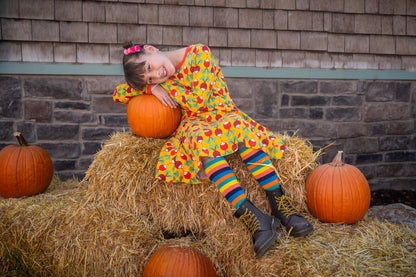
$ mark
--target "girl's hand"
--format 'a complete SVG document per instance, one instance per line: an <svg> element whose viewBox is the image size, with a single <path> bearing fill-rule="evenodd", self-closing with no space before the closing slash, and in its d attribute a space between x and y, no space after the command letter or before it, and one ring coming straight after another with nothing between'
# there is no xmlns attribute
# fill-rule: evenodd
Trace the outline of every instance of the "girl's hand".
<svg viewBox="0 0 416 277"><path fill-rule="evenodd" d="M172 108L176 108L178 107L178 103L174 101L167 91L162 87L159 85L154 85L154 87L152 89L152 94L156 96L162 104L163 104Z"/></svg>

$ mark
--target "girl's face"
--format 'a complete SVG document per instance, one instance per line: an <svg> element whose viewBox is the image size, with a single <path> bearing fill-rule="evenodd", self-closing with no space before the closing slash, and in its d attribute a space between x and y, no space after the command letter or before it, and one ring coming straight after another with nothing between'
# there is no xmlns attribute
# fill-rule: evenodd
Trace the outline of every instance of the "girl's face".
<svg viewBox="0 0 416 277"><path fill-rule="evenodd" d="M156 51L152 50L146 50L146 54L139 58L139 62L143 61L145 62L144 71L144 79L147 84L157 84L161 83L165 81L174 74L175 68L170 59L165 55L157 51L157 48Z"/></svg>

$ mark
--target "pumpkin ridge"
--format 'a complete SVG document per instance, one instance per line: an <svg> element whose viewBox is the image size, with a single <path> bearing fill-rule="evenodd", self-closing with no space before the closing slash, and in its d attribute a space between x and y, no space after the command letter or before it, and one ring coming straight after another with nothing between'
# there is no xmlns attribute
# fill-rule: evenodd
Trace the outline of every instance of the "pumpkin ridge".
<svg viewBox="0 0 416 277"><path fill-rule="evenodd" d="M351 205L354 205L351 207L350 218L351 218L349 223L352 223L358 221L360 216L359 215L361 208L360 209L361 203L361 192L360 188L361 186L359 182L357 182L356 175L354 168L353 168L349 166L348 169L349 171L346 173L350 172L347 177L349 182L351 198L354 201L351 201ZM353 171L351 174L351 170Z"/></svg>
<svg viewBox="0 0 416 277"><path fill-rule="evenodd" d="M343 207L344 187L344 183L341 177L342 175L342 167L338 165L335 165L333 171L332 169L333 175L338 177L335 181L335 179L331 180L331 184L336 187L336 191L337 193L332 196L333 206L333 208L336 204L336 211L332 216L333 219L338 222L343 215Z"/></svg>
<svg viewBox="0 0 416 277"><path fill-rule="evenodd" d="M49 156L45 150L39 147L35 146L31 148L32 152L32 158L40 165L36 169L34 176L36 182L41 185L42 183L41 189L39 193L45 191L49 185L52 179L53 175L53 164ZM47 174L42 174L42 170L48 170Z"/></svg>
<svg viewBox="0 0 416 277"><path fill-rule="evenodd" d="M305 185L306 196L306 200L308 204L309 202L308 209L311 214L314 214L314 204L311 199L315 199L317 197L313 197L315 196L314 187L311 185L316 177L316 176L315 172L312 171L309 175L307 179L307 181Z"/></svg>
<svg viewBox="0 0 416 277"><path fill-rule="evenodd" d="M166 250L167 250L166 247L164 247L162 248L156 252L155 251L155 255L156 259L152 260L151 266L146 267L146 268L150 268L154 270L150 272L151 273L145 276L155 276L155 272L158 268L158 265L161 270L161 272L166 272L167 263L165 261L164 263L164 258L163 256Z"/></svg>
<svg viewBox="0 0 416 277"><path fill-rule="evenodd" d="M36 180L33 176L33 172L35 172L37 166L35 165L31 171L29 165L29 164L33 164L34 160L31 154L31 148L28 146L23 146L25 147L25 151L22 155L22 156L19 160L23 165L24 171L23 169L24 174L18 174L19 181L22 185L21 187L27 192L29 189L29 193L24 193L27 194L32 193L32 191L29 184L34 182Z"/></svg>
<svg viewBox="0 0 416 277"><path fill-rule="evenodd" d="M19 165L22 158L21 156L23 155L22 153L23 147L27 147L25 146L16 146L18 147L17 156L13 162L13 164L17 164L16 165L13 169L14 172L11 174L15 174L15 182L17 190L18 195L23 195L22 188L24 186L16 185L19 184L19 180L21 175L17 170L20 166ZM26 172L27 170L28 169L24 168L23 172ZM23 184L25 185L24 182ZM14 156L16 156L15 154Z"/></svg>
<svg viewBox="0 0 416 277"><path fill-rule="evenodd" d="M350 182L354 185L350 188L355 190L357 194L360 194L359 186L356 184L355 180L356 176L354 170L352 170L349 175ZM356 202L357 200L355 196L354 198L350 198L352 199L351 203L352 205L351 209L351 213L349 216L351 219L352 221L354 216L355 218L357 211L356 209L360 204Z"/></svg>
<svg viewBox="0 0 416 277"><path fill-rule="evenodd" d="M359 217L361 216L361 212L360 212L362 204L362 202L359 197L356 197L352 200L354 200L354 204L353 211L352 215L355 215L354 221L357 217ZM362 192L361 187L357 181L357 179L355 179L359 176L357 176L354 171L351 175L353 178L352 182L354 186L354 188L357 192L358 195L362 195Z"/></svg>
<svg viewBox="0 0 416 277"><path fill-rule="evenodd" d="M323 174L321 174L322 180L321 182L318 182L319 193L318 199L322 200L317 202L317 207L321 208L318 209L320 214L321 212L326 222L330 212L332 215L332 210L329 210L325 208L329 206L327 202L329 198L328 195L329 193L333 194L328 190L332 190L332 187L319 185L323 183L324 184L328 183L328 179L330 179L333 177L329 174L327 174L329 166L325 166L324 169L325 169ZM323 201L326 204L323 206L319 206L319 202Z"/></svg>
<svg viewBox="0 0 416 277"><path fill-rule="evenodd" d="M40 155L37 154L37 150L35 147L31 147L30 150L31 163L35 165L34 167L33 165L33 171L32 175L33 181L31 182L35 183L42 184L43 178L41 178L40 169L43 164L41 163L43 162L39 162L38 158L40 158ZM31 191L33 194L37 193L33 190L34 188L28 181L27 186L31 187ZM43 186L39 186L40 190L39 192L42 192L43 190Z"/></svg>
<svg viewBox="0 0 416 277"><path fill-rule="evenodd" d="M326 170L328 166L325 166L323 171L321 174L319 181L317 181L318 187L317 185L318 190L317 191L318 193L316 206L317 208L318 214L322 214L324 219L325 217L326 219L328 211L323 207L320 207L319 202L321 202L321 201L325 203L327 198L326 194L327 192L326 188L323 186L318 185L324 183L325 183L328 177L328 176L325 175Z"/></svg>
<svg viewBox="0 0 416 277"><path fill-rule="evenodd" d="M371 192L369 188L368 183L366 179L362 173L358 168L353 168L353 173L355 176L354 181L355 179L356 186L359 191L360 198L365 198L364 199L360 199L358 211L361 211L358 217L360 216L362 218L366 213L370 205L371 199Z"/></svg>
<svg viewBox="0 0 416 277"><path fill-rule="evenodd" d="M325 168L321 167L322 168L317 168L316 171L312 172L312 178L310 182L312 197L311 195L310 199L313 199L311 207L311 213L315 215L318 215L320 211L318 211L318 201L322 196L322 194L320 194L320 187L314 184L319 184L321 179L323 175L322 172L323 172Z"/></svg>
<svg viewBox="0 0 416 277"><path fill-rule="evenodd" d="M11 164L9 163L14 164L15 163L11 162L12 158L14 158L15 154L13 150L16 146L14 145L10 145L3 149L1 157L2 157L2 161L1 164L4 164L4 169L0 171L2 173L0 173L4 178L4 180L0 180L1 181L5 183L0 184L2 186L6 186L7 184L7 187L5 187L4 196L7 197L12 197L10 196L15 195L20 192L18 191L17 190L16 185L10 185L10 181L9 180L16 174L13 174L12 170L10 170L8 165ZM3 162L3 155L7 158L6 162ZM17 184L17 180L15 177L14 183Z"/></svg>
<svg viewBox="0 0 416 277"><path fill-rule="evenodd" d="M147 119L149 124L160 128L161 127L158 123L161 121L156 119L157 115L155 104L158 103L155 101L160 101L156 99L158 98L154 99L152 99L151 104L150 110ZM152 135L154 137L158 135L156 129L157 128L154 128L151 133L151 137ZM163 110L162 111L163 113Z"/></svg>
<svg viewBox="0 0 416 277"><path fill-rule="evenodd" d="M319 213L317 209L318 209L319 205L318 204L318 199L322 196L319 193L319 186L313 186L313 190L314 202L313 200L314 214L318 215L317 214ZM316 176L317 176L316 179L317 179L314 184L318 184L318 183L322 176L321 175L321 170L320 170L315 173L317 173Z"/></svg>
<svg viewBox="0 0 416 277"><path fill-rule="evenodd" d="M199 266L201 266L201 259L200 259L196 256L194 251L192 251L192 252L188 250L187 253L188 251L189 258L187 261L186 268L191 268L191 270L187 270L189 271L187 273L192 276L191 274L193 274L195 276L196 271L192 265ZM196 276L200 276L198 271ZM203 268L202 266L201 268Z"/></svg>
<svg viewBox="0 0 416 277"><path fill-rule="evenodd" d="M180 252L175 249L168 249L171 247L166 247L168 248L164 250L167 251L168 256L167 254L166 258L165 267L165 271L163 272L174 272L175 268L174 269L175 264L177 267L176 272L180 272L180 270L179 266L177 259L179 258L177 257L181 255L181 252Z"/></svg>
<svg viewBox="0 0 416 277"><path fill-rule="evenodd" d="M207 276L206 267L207 269L207 262L203 259L201 259L203 258L196 255L193 255L195 260L197 260L197 265L201 265L200 266L202 270L200 270L200 274L197 275L199 276Z"/></svg>
<svg viewBox="0 0 416 277"><path fill-rule="evenodd" d="M39 165L34 167L35 168L33 174L33 182L35 182L39 184L40 188L40 189L39 193L44 191L44 186L42 185L41 187L40 185L43 184L44 179L41 173L41 169L46 167L45 166L44 162L41 159L42 156L40 152L36 147L32 147L31 150L31 154L32 162L37 164L35 165ZM35 194L36 193L35 191L31 191Z"/></svg>
<svg viewBox="0 0 416 277"><path fill-rule="evenodd" d="M354 208L356 203L355 202L356 200L352 193L353 188L349 180L350 179L348 174L346 171L347 167L344 163L344 166L340 167L339 168L339 174L340 178L341 192L342 194L340 198L342 205L340 219L336 220L341 222L344 217L350 218L351 217L351 213L353 213ZM350 203L345 203L345 198L350 199L351 199ZM350 205L353 207L348 207ZM345 222L343 223L347 223L349 222Z"/></svg>
<svg viewBox="0 0 416 277"><path fill-rule="evenodd" d="M155 274L155 268L156 270L155 264L161 263L160 262L161 258L162 258L160 253L158 252L154 252L152 255L152 259L149 259L146 264L143 272L143 276L154 276Z"/></svg>
<svg viewBox="0 0 416 277"><path fill-rule="evenodd" d="M333 167L331 171L330 171L332 175L331 181L332 193L331 199L332 203L331 202L332 211L331 218L335 218L338 222L338 218L342 216L343 210L343 195L344 193L342 189L343 188L342 183L342 181L340 177L341 166L339 165L333 165Z"/></svg>
<svg viewBox="0 0 416 277"><path fill-rule="evenodd" d="M16 193L21 194L21 187L17 185L19 181L19 174L17 174L16 169L15 167L12 167L11 176L14 181L16 185ZM18 164L20 159L21 153L22 148L19 145L16 153L12 153L12 157L11 161L13 165L16 164Z"/></svg>
<svg viewBox="0 0 416 277"><path fill-rule="evenodd" d="M340 166L336 164L330 171L330 177L331 175L330 181L332 185L327 187L332 190L331 191L331 213L330 218L334 218L338 216L339 216L339 208L340 210L339 204L342 208L342 201L339 201L339 195L337 195L339 190L338 188L339 180L337 180L339 175L338 171ZM342 193L341 191L341 195L342 197Z"/></svg>

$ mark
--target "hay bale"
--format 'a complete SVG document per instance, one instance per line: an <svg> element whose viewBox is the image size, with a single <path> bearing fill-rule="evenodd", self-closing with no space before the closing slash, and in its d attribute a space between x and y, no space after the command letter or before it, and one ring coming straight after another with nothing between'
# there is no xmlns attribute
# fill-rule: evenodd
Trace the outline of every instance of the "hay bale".
<svg viewBox="0 0 416 277"><path fill-rule="evenodd" d="M170 243L195 247L209 257L216 265L220 276L263 276L290 275L294 276L321 275L329 276L344 275L369 275L373 274L407 276L415 272L416 258L416 234L405 227L367 218L354 225L324 224L313 218L302 208L303 214L314 224L315 232L306 238L289 238L284 229L280 228L278 241L262 259L255 258L250 235L242 224L232 216L233 210L212 184L204 183L194 185L172 184L153 179L158 153L165 140L140 139L129 133L116 133L106 142L101 151L97 153L84 181L80 183L51 185L46 193L32 197L0 200L0 263L2 275L12 275L16 268L23 268L23 274L46 276L140 276L147 258L162 244ZM284 159L275 161L287 192L291 194L300 208L304 203L301 190L307 175L317 164L310 144L300 138L283 136L287 151ZM238 155L232 155L227 158L250 198L263 209L269 209L264 193L244 167ZM300 164L283 164L285 158Z"/></svg>
<svg viewBox="0 0 416 277"><path fill-rule="evenodd" d="M86 173L86 179L89 185L89 196L95 201L107 201L111 204L138 214L156 213L154 218L161 218L165 222L171 218L174 222L179 215L185 226L192 227L194 219L184 219L187 210L193 212L195 208L203 207L205 202L217 208L220 218L228 217L231 212L231 207L222 196L210 182L195 185L179 184L173 184L155 179L154 176L160 150L166 141L162 139L148 139L135 136L130 132L120 132L112 135L110 139L95 156L93 162ZM317 165L316 159L321 151L314 153L312 145L307 141L297 136L279 135L287 147L283 159L271 161L276 166L283 187L286 191L295 201L295 205L302 211L306 211L304 184L307 176ZM257 204L265 209L269 208L264 193L243 163L238 153L225 157L251 200L262 202ZM172 214L172 209L177 216ZM167 224L171 226L175 224Z"/></svg>
<svg viewBox="0 0 416 277"><path fill-rule="evenodd" d="M214 261L221 276L339 276L343 275L362 276L412 276L416 269L416 233L405 227L387 222L381 222L375 218L366 218L355 225L325 224L309 217L316 231L306 238L297 238L287 237L284 231L280 229L278 241L262 259L255 259L249 237L242 225L237 221L221 225L217 230L209 229L203 234L189 234L183 237L167 238L161 229L144 216L139 217L130 213L96 202L90 204L85 197L86 186L75 186L68 189L57 189L38 196L21 199L0 199L0 276L140 276L147 258L161 245L167 243L194 247L204 253Z"/></svg>
<svg viewBox="0 0 416 277"><path fill-rule="evenodd" d="M160 240L161 233L157 226L149 224L146 218L139 218L128 212L108 207L100 203L89 203L85 197L87 187L83 184L75 184L65 189L57 188L37 196L18 199L5 199L0 201L0 264L5 272L0 271L0 275L7 276L16 269L25 268L25 273L31 276L138 276L141 270L143 260L146 260L150 249L154 247L155 241ZM22 272L17 272L16 276L20 276Z"/></svg>

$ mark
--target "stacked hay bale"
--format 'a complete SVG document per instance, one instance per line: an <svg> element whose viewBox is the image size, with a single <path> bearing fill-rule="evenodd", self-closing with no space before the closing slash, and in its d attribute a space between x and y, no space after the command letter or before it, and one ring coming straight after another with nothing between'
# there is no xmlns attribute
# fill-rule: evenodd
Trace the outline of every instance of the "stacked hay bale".
<svg viewBox="0 0 416 277"><path fill-rule="evenodd" d="M21 199L10 199L2 201L0 208L1 218L0 227L1 231L0 240L1 257L3 264L0 276L22 276L22 267L26 276L127 276L139 271L141 262L149 254L146 248L151 249L154 245L150 239L157 237L157 230L152 230L148 224L129 213L110 208L100 203L86 204L85 199L86 187L75 186L65 190L58 188L42 195ZM17 274L9 273L18 270Z"/></svg>
<svg viewBox="0 0 416 277"><path fill-rule="evenodd" d="M86 178L89 183L88 195L92 201L106 202L114 206L137 215L150 215L154 223L171 232L201 232L206 229L216 228L215 224L219 221L232 221L233 210L224 198L210 182L193 185L168 183L154 178L159 153L166 140L147 139L134 136L129 133L117 133L105 144L100 152L95 155L94 161L87 172ZM280 136L286 143L285 158L274 162L283 181L283 186L289 195L293 196L296 200L296 206L300 209L306 211L304 185L307 175L317 165L316 158L319 153L313 153L312 146L302 139L298 137ZM264 192L244 165L238 153L234 153L226 158L241 184L248 194L249 198L267 211L268 205Z"/></svg>
<svg viewBox="0 0 416 277"><path fill-rule="evenodd" d="M316 158L320 153L313 153L312 146L307 141L295 136L281 136L287 148L284 159L272 162L277 166L285 191L295 199L295 204L314 225L316 231L306 238L290 238L281 228L279 240L261 260L255 258L250 235L242 224L233 217L233 209L210 182L195 185L173 184L154 179L154 174L159 152L165 140L139 138L128 132L114 134L96 155L83 183L53 184L46 193L37 196L19 199L0 199L0 264L3 268L0 275L12 275L14 270L19 269L30 275L53 276L140 276L147 259L160 245L168 243L195 247L206 255L215 263L220 276L332 275L343 274L367 275L373 272L381 273L392 272L400 276L415 272L416 256L416 235L404 227L378 221L374 219L366 219L354 225L323 224L312 218L306 211L303 186L310 171L317 166ZM226 157L250 199L262 209L270 212L264 193L244 166L238 153Z"/></svg>

